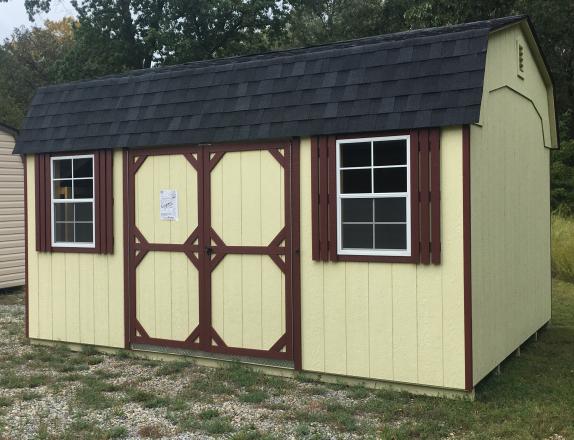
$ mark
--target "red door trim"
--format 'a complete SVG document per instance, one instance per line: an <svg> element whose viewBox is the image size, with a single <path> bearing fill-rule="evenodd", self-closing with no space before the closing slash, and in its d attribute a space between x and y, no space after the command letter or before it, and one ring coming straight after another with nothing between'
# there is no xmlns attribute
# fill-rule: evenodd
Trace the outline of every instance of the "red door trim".
<svg viewBox="0 0 574 440"><path fill-rule="evenodd" d="M133 343L148 344L234 355L263 357L272 359L293 360L296 370L301 368L300 297L299 238L299 139L290 141L208 145L157 149L145 149L124 151L124 193L127 198L124 208L124 236L126 277L126 307L125 311L126 349ZM285 183L285 226L267 246L227 246L211 227L211 190L210 173L226 152L259 150L268 150L284 169ZM212 326L211 308L211 273L226 254L245 254L268 255L285 274L286 290L286 332L267 350L229 347ZM183 244L149 243L135 224L135 175L149 155L182 154L197 171L198 181L198 196L199 226ZM185 341L174 341L150 337L136 318L136 268L148 251L184 252L199 271L199 324Z"/></svg>

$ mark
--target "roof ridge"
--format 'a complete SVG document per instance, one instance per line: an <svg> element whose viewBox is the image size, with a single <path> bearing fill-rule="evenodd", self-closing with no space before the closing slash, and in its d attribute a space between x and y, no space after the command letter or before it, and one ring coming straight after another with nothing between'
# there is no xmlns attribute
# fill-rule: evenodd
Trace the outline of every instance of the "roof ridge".
<svg viewBox="0 0 574 440"><path fill-rule="evenodd" d="M197 60L184 63L141 69L136 69L121 73L111 74L89 79L84 79L41 87L37 90L42 90L103 80L157 75L174 71L213 66L231 64L237 62L246 62L269 58L293 55L307 52L317 52L321 50L342 49L354 46L359 44L366 45L403 40L407 38L420 38L486 28L491 30L526 19L528 15L516 15L504 17L458 24L454 24L436 27L414 29L387 34L383 34L300 47L281 49L262 52L203 60Z"/></svg>

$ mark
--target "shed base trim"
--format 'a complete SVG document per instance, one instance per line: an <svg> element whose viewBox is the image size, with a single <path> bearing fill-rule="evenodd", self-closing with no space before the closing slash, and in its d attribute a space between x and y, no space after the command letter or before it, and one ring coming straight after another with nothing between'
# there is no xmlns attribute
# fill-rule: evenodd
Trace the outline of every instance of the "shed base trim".
<svg viewBox="0 0 574 440"><path fill-rule="evenodd" d="M210 352L208 357L199 352L191 354L176 353L165 351L158 351L156 346L152 351L145 346L145 349L138 346L129 351L136 357L145 359L167 361L181 360L182 356L187 357L197 365L212 368L219 368L227 366L232 362L241 361L242 365L264 374L289 378L302 378L326 383L341 384L349 386L363 386L370 389L376 389L400 392L407 392L411 394L458 399L475 400L475 390L467 391L461 389L443 388L425 385L394 382L376 379L353 377L333 374L304 371L299 372L290 367L279 365L261 365L261 359L251 360L247 358L227 357L216 357ZM30 339L30 344L53 347L64 346L73 351L81 351L87 346L100 352L115 355L126 349L66 342L37 339Z"/></svg>

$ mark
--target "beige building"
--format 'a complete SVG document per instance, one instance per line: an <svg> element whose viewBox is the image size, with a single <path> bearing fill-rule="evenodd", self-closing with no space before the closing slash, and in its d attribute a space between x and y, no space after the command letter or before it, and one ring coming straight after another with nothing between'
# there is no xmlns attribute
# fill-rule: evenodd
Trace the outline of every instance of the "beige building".
<svg viewBox="0 0 574 440"><path fill-rule="evenodd" d="M313 373L326 380L343 379L430 393L465 394L550 319L549 156L557 141L552 81L527 17L509 18L375 37L315 47L160 68L39 89L14 150L27 157L28 335L35 342L57 341L155 353L189 355L203 362L237 359L279 374Z"/></svg>
<svg viewBox="0 0 574 440"><path fill-rule="evenodd" d="M22 286L25 284L25 248L24 225L24 169L22 159L12 154L17 136L17 130L0 122L0 289Z"/></svg>

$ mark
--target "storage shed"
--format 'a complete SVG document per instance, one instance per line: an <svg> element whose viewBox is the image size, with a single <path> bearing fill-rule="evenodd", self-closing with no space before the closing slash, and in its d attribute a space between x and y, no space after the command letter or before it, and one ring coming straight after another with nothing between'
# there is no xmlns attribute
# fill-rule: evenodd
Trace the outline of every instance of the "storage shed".
<svg viewBox="0 0 574 440"><path fill-rule="evenodd" d="M17 156L12 155L18 131L14 128L0 122L0 289L23 286L25 282L25 245L24 222L24 169L22 160Z"/></svg>
<svg viewBox="0 0 574 440"><path fill-rule="evenodd" d="M153 353L188 354L203 362L236 358L275 373L314 372L326 380L348 380L425 392L472 393L476 384L550 319L549 152L557 143L552 80L527 17L508 18L380 36L307 48L192 63L42 88L36 93L14 151L27 157L28 335L34 342L60 341Z"/></svg>

